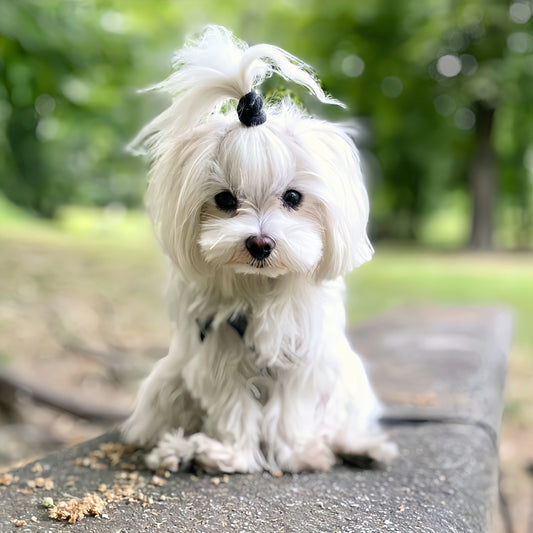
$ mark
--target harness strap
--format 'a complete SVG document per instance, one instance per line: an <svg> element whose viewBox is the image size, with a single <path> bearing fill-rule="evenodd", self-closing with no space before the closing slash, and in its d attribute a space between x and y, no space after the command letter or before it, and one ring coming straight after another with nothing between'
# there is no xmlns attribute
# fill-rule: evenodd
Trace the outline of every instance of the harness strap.
<svg viewBox="0 0 533 533"><path fill-rule="evenodd" d="M227 321L228 325L234 329L240 337L243 340L247 327L248 323L246 316L243 314L238 313L230 316ZM211 328L215 315L212 315L203 321L199 319L196 319L196 323L199 329L199 333L200 341L203 342L207 334Z"/></svg>

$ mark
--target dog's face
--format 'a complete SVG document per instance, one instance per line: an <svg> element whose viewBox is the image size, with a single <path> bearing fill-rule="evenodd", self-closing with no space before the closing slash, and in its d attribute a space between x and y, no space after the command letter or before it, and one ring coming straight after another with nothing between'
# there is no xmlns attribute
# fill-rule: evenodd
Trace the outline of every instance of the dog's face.
<svg viewBox="0 0 533 533"><path fill-rule="evenodd" d="M260 275L274 278L289 273L297 273L316 279L331 279L370 259L371 253L365 230L368 213L368 204L360 173L359 163L350 141L342 132L329 124L299 117L292 121L282 117L271 117L265 125L249 129L237 123L214 128L204 126L169 150L170 155L154 165L149 193L149 206L166 252L185 275L209 275L221 269L240 275Z"/></svg>
<svg viewBox="0 0 533 533"><path fill-rule="evenodd" d="M231 269L240 274L255 274L274 277L290 272L309 274L316 269L323 252L324 221L318 191L313 190L313 180L301 159L294 139L280 138L270 127L248 129L238 126L226 134L220 143L214 168L209 181L209 197L202 207L200 216L199 245L202 256L209 267Z"/></svg>

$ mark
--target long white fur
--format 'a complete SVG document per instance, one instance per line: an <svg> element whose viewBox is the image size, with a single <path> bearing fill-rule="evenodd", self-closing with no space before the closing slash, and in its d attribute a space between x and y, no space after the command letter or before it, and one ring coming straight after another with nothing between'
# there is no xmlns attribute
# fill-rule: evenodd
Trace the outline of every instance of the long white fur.
<svg viewBox="0 0 533 533"><path fill-rule="evenodd" d="M194 459L209 471L240 472L327 469L335 462L335 454L366 454L381 461L393 456L396 448L378 426L380 408L358 355L354 353L346 340L343 275L371 258L372 249L366 234L369 207L356 148L342 127L306 116L289 101L266 108L267 123L249 128L239 123L234 109L222 111L273 73L304 86L323 103L339 103L325 95L305 64L273 45L246 46L221 27L209 27L200 38L176 54L174 74L154 88L172 94L172 105L142 129L134 144L145 146L152 160L147 198L148 210L169 266L168 301L174 332L168 355L159 361L141 388L136 408L124 427L125 440L154 447L146 459L150 467L178 468ZM261 263L251 257L244 244L248 236L269 236L276 244L270 256ZM238 209L229 213L216 208L214 196L228 189L238 198ZM303 194L302 205L290 210L280 199L291 188ZM239 315L246 316L247 326L242 339L228 321ZM201 341L201 326L207 326Z"/></svg>

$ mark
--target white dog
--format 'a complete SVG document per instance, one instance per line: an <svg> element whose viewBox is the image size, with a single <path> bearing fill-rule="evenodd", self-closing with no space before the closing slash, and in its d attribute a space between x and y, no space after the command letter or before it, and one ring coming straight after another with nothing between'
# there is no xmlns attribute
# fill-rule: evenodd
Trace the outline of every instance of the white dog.
<svg viewBox="0 0 533 533"><path fill-rule="evenodd" d="M366 234L368 206L357 150L342 127L309 117L288 100L265 108L254 88L274 73L308 88L321 102L340 104L325 95L305 64L271 44L248 47L221 27L208 27L201 38L176 53L174 74L154 88L170 93L174 102L141 131L136 141L148 149L152 164L146 203L169 266L168 298L174 332L168 356L158 362L140 390L137 407L123 428L127 442L155 446L146 458L149 467L177 469L194 460L209 472L299 471L331 468L336 455L366 455L380 462L394 456L396 448L378 425L380 406L370 386L360 358L352 351L346 338L343 275L372 257L372 249Z"/></svg>

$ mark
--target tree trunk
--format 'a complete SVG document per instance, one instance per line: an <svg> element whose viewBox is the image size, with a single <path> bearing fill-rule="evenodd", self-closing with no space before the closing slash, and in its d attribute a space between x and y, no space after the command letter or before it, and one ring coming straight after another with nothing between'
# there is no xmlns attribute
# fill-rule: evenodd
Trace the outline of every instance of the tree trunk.
<svg viewBox="0 0 533 533"><path fill-rule="evenodd" d="M470 248L478 250L491 250L494 246L494 216L496 185L495 155L491 142L491 135L493 122L494 110L481 104L477 107L476 140L476 145L470 166L469 177L470 190L472 202L472 208L471 229L469 243Z"/></svg>

